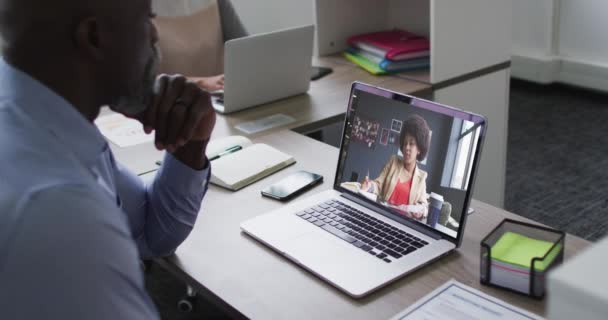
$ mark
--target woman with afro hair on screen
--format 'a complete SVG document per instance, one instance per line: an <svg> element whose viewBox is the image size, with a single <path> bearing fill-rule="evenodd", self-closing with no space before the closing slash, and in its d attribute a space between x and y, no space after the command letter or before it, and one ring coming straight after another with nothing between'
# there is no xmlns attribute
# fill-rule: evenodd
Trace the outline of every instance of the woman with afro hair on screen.
<svg viewBox="0 0 608 320"><path fill-rule="evenodd" d="M404 120L399 141L403 158L393 155L386 164L378 177L372 180L366 176L361 186L361 190L376 194L379 201L384 202L390 206L399 210L402 215L418 220L422 220L426 218L428 210L428 204L426 186L427 173L418 167L417 162L425 159L429 148L430 140L430 129L426 121L420 115L414 115Z"/></svg>

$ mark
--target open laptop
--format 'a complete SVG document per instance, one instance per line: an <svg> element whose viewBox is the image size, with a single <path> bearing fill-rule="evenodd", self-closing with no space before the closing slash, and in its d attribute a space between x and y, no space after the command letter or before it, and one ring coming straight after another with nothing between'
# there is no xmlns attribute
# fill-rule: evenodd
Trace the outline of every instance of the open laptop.
<svg viewBox="0 0 608 320"><path fill-rule="evenodd" d="M311 68L314 32L314 25L309 25L263 34L259 34L227 41L225 45L224 62L224 72L225 78L223 94L217 94L212 98L214 107L219 113L229 113L295 95L307 92L310 85Z"/></svg>
<svg viewBox="0 0 608 320"><path fill-rule="evenodd" d="M299 265L352 296L361 297L445 255L459 246L462 240L474 180L486 128L486 119L479 115L410 96L355 82L352 86L344 127L336 175L333 188L242 223L240 228L247 234L274 249ZM405 127L405 120L415 115L422 117L431 131L427 156L423 159L415 160L417 168L426 172L426 193L444 197L438 216L428 206L426 216L420 211L420 207L398 207L391 197L387 201L367 189L361 191L360 184L368 174L370 181L379 176L389 161L400 158L400 133ZM418 188L411 184L410 190L423 189L418 181ZM437 223L430 217L438 217ZM407 151L409 157L413 152Z"/></svg>

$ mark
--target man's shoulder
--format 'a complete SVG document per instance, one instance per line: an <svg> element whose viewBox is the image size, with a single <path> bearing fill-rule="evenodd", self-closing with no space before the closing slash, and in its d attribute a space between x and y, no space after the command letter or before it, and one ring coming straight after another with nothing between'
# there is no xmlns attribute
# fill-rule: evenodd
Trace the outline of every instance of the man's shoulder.
<svg viewBox="0 0 608 320"><path fill-rule="evenodd" d="M110 199L90 184L73 181L46 184L42 184L32 188L17 201L17 205L15 209L23 215L21 219L26 219L30 218L41 219L45 218L46 212L52 212L53 218L49 217L49 222L61 224L63 218L71 222L78 221L82 222L90 220L97 221L105 220L104 217L112 216L111 213L120 211L118 207ZM33 217L26 216L31 214Z"/></svg>
<svg viewBox="0 0 608 320"><path fill-rule="evenodd" d="M49 132L37 127L26 117L20 114L16 107L2 109L4 103L0 102L0 126L3 132L0 138L0 180L6 183L7 187L0 184L0 192L5 193L13 191L18 194L27 194L33 189L41 189L57 190L53 188L63 184L67 185L87 181L82 175L82 165L75 160L64 147L59 144L57 140L50 136Z"/></svg>
<svg viewBox="0 0 608 320"><path fill-rule="evenodd" d="M34 124L14 106L4 106L12 101L0 102L0 127L4 128L0 139L0 209L0 247L8 239L31 223L44 221L50 228L61 229L68 225L92 223L99 224L99 219L107 218L107 215L95 215L95 213L103 211L119 210L113 200L102 192L93 177L81 163L76 160L56 138L50 137L50 133Z"/></svg>
<svg viewBox="0 0 608 320"><path fill-rule="evenodd" d="M0 140L0 201L0 211L7 215L0 215L0 229L11 221L5 221L10 217L21 219L23 209L33 204L46 202L43 207L53 208L57 206L72 205L82 205L83 201L95 199L102 200L98 194L100 190L95 190L96 186L92 176L83 175L84 167L60 149L48 145L55 142L51 139L45 139L42 132L22 134L19 129L14 127L5 129ZM25 129L32 129L24 125Z"/></svg>
<svg viewBox="0 0 608 320"><path fill-rule="evenodd" d="M123 224L119 208L106 197L90 185L77 183L53 183L49 184L41 184L31 188L21 194L14 192L1 196L0 208L4 214L0 218L0 230L5 236L10 238L12 234L20 234L27 237L29 228L35 225L42 225L46 228L56 229L60 235L62 229L74 227L84 229L88 229L95 232L99 226L111 226L118 227L126 232L127 228Z"/></svg>

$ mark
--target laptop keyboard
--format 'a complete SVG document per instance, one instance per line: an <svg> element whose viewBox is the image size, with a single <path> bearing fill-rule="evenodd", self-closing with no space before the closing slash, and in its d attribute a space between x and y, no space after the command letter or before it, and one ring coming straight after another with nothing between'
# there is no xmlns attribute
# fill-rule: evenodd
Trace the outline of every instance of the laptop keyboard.
<svg viewBox="0 0 608 320"><path fill-rule="evenodd" d="M362 250L388 263L400 258L419 249L429 243L411 234L394 227L342 202L335 200L330 200L323 203L295 214L305 220L336 236Z"/></svg>

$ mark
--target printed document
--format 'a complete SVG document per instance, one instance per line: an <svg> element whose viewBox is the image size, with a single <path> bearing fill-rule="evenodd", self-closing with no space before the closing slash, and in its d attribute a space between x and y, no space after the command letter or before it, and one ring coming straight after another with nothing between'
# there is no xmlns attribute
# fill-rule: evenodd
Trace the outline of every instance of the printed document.
<svg viewBox="0 0 608 320"><path fill-rule="evenodd" d="M393 317L391 320L418 320L435 319L458 320L496 320L500 319L521 320L539 320L543 318L517 307L511 305L499 299L490 296L476 289L472 288L454 280L451 280L446 283L423 298L410 307Z"/></svg>
<svg viewBox="0 0 608 320"><path fill-rule="evenodd" d="M136 120L128 118L120 114L112 114L100 117L95 122L98 128L103 135L112 142L120 147L127 147L154 141L155 134L147 134L144 132L142 124Z"/></svg>

